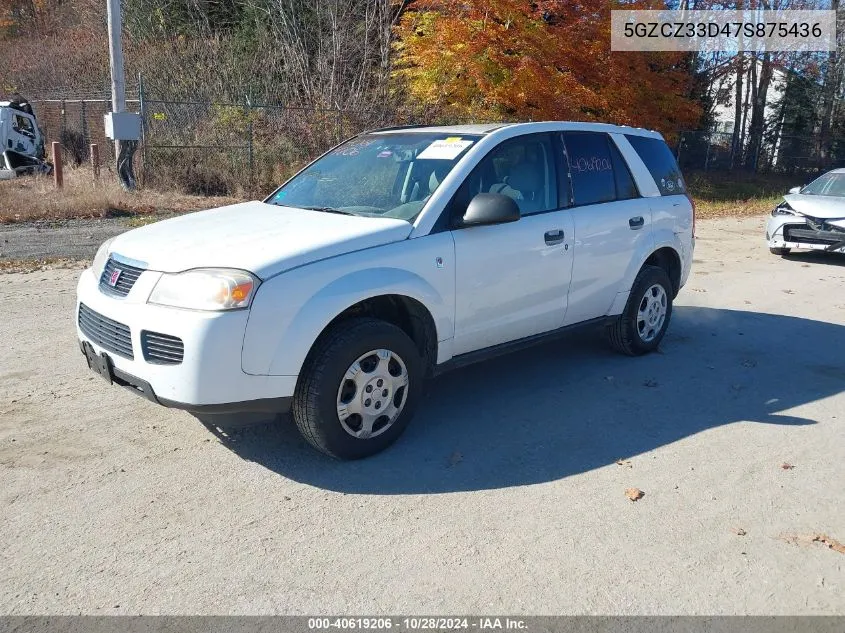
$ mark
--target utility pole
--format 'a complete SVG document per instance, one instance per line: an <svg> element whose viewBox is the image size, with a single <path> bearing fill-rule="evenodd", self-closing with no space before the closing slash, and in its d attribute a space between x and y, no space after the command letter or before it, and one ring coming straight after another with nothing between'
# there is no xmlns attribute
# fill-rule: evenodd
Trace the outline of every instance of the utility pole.
<svg viewBox="0 0 845 633"><path fill-rule="evenodd" d="M112 111L116 113L124 112L126 108L124 71L122 45L121 41L122 27L120 0L107 0L107 13L109 40L110 68L111 79ZM120 141L115 139L115 157L119 156Z"/></svg>
<svg viewBox="0 0 845 633"><path fill-rule="evenodd" d="M134 152L141 134L141 121L137 114L126 112L125 86L123 59L121 40L122 29L120 7L120 0L107 0L107 8L112 98L112 111L105 115L104 120L106 136L114 140L117 174L122 186L127 190L135 190L135 180L132 163Z"/></svg>

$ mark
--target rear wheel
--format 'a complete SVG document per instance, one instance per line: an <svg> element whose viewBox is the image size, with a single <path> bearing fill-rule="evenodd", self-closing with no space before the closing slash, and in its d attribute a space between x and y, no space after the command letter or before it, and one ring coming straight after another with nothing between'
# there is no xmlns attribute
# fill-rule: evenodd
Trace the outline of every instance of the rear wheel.
<svg viewBox="0 0 845 633"><path fill-rule="evenodd" d="M672 285L668 275L664 269L654 266L644 266L637 276L624 311L608 328L608 338L613 348L624 354L632 356L641 355L657 349L667 329L672 314Z"/></svg>
<svg viewBox="0 0 845 633"><path fill-rule="evenodd" d="M791 248L783 248L771 247L769 249L772 254L780 256L787 256L791 252Z"/></svg>
<svg viewBox="0 0 845 633"><path fill-rule="evenodd" d="M318 450L338 459L358 459L380 452L396 440L409 423L417 404L422 387L423 361L413 341L398 327L378 319L362 318L341 322L321 338L307 360L295 390L293 405L293 417L304 438Z"/></svg>

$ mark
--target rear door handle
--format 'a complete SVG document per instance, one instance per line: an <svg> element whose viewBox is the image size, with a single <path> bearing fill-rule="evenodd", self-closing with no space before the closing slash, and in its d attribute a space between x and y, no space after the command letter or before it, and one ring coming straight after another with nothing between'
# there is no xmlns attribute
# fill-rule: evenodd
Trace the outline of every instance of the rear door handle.
<svg viewBox="0 0 845 633"><path fill-rule="evenodd" d="M638 230L644 226L644 218L641 216L637 216L629 219L629 227L633 230Z"/></svg>
<svg viewBox="0 0 845 633"><path fill-rule="evenodd" d="M547 231L544 235L545 243L548 245L556 245L561 243L564 239L564 231L559 229L552 231Z"/></svg>

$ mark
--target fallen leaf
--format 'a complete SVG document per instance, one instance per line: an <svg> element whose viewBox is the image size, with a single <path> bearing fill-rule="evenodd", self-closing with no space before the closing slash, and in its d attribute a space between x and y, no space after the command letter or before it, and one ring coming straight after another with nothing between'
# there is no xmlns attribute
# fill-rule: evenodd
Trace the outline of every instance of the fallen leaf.
<svg viewBox="0 0 845 633"><path fill-rule="evenodd" d="M782 469L785 470L790 470L794 469L794 465L791 464L787 462L784 462L781 466Z"/></svg>
<svg viewBox="0 0 845 633"><path fill-rule="evenodd" d="M815 542L819 542L825 545L829 548L839 553L845 554L845 545L836 540L831 538L824 534L815 534L813 540Z"/></svg>
<svg viewBox="0 0 845 633"><path fill-rule="evenodd" d="M735 527L732 532L738 536L745 536L747 533L743 528L739 527Z"/></svg>
<svg viewBox="0 0 845 633"><path fill-rule="evenodd" d="M796 545L802 544L820 543L826 546L827 548L845 555L845 545L838 541L822 533L808 534L810 535L789 534L782 535L778 537L785 542Z"/></svg>
<svg viewBox="0 0 845 633"><path fill-rule="evenodd" d="M791 295L796 293L793 290L787 289L782 291L786 294L787 294Z"/></svg>
<svg viewBox="0 0 845 633"><path fill-rule="evenodd" d="M752 368L757 366L757 362L753 360L749 359L747 359L742 362L742 366L749 368Z"/></svg>
<svg viewBox="0 0 845 633"><path fill-rule="evenodd" d="M463 461L463 456L460 451L456 451L452 453L449 459L449 465L454 466Z"/></svg>
<svg viewBox="0 0 845 633"><path fill-rule="evenodd" d="M616 461L617 466L618 465L623 467L632 468L632 465L630 461L621 458Z"/></svg>
<svg viewBox="0 0 845 633"><path fill-rule="evenodd" d="M654 388L659 386L659 384L656 380L652 379L648 379L641 384L646 387L650 387Z"/></svg>
<svg viewBox="0 0 845 633"><path fill-rule="evenodd" d="M630 501L635 502L642 498L645 494L643 491L637 488L629 488L625 490L625 495Z"/></svg>

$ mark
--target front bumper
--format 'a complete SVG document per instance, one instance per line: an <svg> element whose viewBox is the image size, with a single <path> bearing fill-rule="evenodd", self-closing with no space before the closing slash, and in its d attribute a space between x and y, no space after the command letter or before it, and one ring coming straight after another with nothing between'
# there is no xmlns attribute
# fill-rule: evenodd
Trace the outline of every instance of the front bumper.
<svg viewBox="0 0 845 633"><path fill-rule="evenodd" d="M845 231L839 230L835 227L826 226L822 228L814 227L800 216L777 216L770 218L767 227L768 247L773 248L784 248L814 250L821 250L831 252L845 253Z"/></svg>
<svg viewBox="0 0 845 633"><path fill-rule="evenodd" d="M248 311L206 312L178 309L148 304L147 300L161 273L144 270L126 297L105 296L99 289L98 281L90 267L81 274L78 284L75 319L78 338L91 344L97 353L106 353L111 361L115 382L148 399L163 405L201 413L229 413L245 411L283 411L287 409L294 391L296 378L287 376L253 376L243 372L241 358ZM79 303L100 315L129 328L133 358L114 353L84 333L79 324ZM141 330L181 338L184 346L182 362L175 364L158 364L145 360L141 342Z"/></svg>

